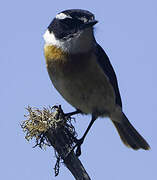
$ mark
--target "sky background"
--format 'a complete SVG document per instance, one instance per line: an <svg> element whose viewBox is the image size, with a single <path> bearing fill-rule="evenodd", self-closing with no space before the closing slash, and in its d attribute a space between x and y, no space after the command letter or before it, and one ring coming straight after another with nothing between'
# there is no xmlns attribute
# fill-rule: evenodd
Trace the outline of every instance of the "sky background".
<svg viewBox="0 0 157 180"><path fill-rule="evenodd" d="M0 69L0 97L1 101L0 116L0 147L0 179L11 180L9 179L20 180L51 180L74 179L64 165L61 166L59 177L54 177L54 167L55 163L54 152L52 148L48 148L44 151L38 148L33 149L34 142L27 142L24 138L24 134L20 126L21 121L24 120L25 109L28 105L38 107L61 104L65 112L73 111L73 107L69 106L53 87L51 83L46 69L43 51L44 42L42 37L47 27L55 15L59 12L66 9L77 8L86 9L94 13L99 23L96 25L95 34L97 41L105 50L108 55L117 75L122 98L124 111L130 121L149 143L151 147L151 151L134 151L124 146L111 122L108 118L98 119L92 128L82 147L82 154L80 158L85 168L93 180L136 180L140 179L145 180L157 180L157 124L156 117L157 107L157 73L156 69L157 65L157 0L132 0L128 1L124 0L110 0L94 1L88 0L70 1L63 1L45 0L46 1L29 0L25 1L17 0L12 1L6 0L1 2L0 11ZM75 126L79 135L82 135L90 120L90 116L85 116L77 115Z"/></svg>

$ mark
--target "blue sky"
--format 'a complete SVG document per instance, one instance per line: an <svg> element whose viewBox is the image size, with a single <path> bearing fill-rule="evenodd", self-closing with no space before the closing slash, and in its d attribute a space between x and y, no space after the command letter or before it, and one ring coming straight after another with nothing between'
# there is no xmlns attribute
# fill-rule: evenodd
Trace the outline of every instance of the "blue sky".
<svg viewBox="0 0 157 180"><path fill-rule="evenodd" d="M50 22L57 13L65 9L76 8L86 9L94 13L99 23L96 25L95 34L97 41L104 48L110 59L116 72L123 102L124 111L131 122L149 143L151 147L151 151L134 151L125 147L121 142L119 137L114 127L109 119L98 119L94 125L82 147L82 154L80 158L91 178L95 180L101 179L114 180L132 180L140 179L144 180L148 179L153 180L157 179L157 157L156 159L157 145L156 140L157 136L156 132L157 124L156 118L157 98L156 94L157 90L156 76L157 54L157 26L156 22L157 16L157 1L153 0L136 0L128 1L124 0L96 1L83 0L75 1L54 1L50 0L40 1L33 1L29 0L25 1L16 0L12 1L7 0L1 2L0 21L1 25L0 34L1 39L0 54L0 79L1 85L0 92L1 106L0 110L1 114L0 128L1 146L0 152L1 160L0 164L1 168L0 179L29 180L27 179L49 180L74 179L68 170L62 164L60 175L55 178L53 169L55 162L54 153L52 148L47 148L46 152L36 148L32 150L33 142L27 142L24 138L24 134L20 126L20 122L24 120L25 108L28 105L39 107L57 104L62 104L63 109L67 112L73 109L58 93L53 87L47 74L43 52L43 48L44 42L42 36ZM90 116L81 116L79 115L75 124L78 134L82 135L90 120Z"/></svg>

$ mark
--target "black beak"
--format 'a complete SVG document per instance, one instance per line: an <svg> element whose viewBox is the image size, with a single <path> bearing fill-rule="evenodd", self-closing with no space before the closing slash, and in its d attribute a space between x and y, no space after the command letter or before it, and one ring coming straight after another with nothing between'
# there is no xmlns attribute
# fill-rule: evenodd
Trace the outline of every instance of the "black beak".
<svg viewBox="0 0 157 180"><path fill-rule="evenodd" d="M81 30L82 29L88 28L93 26L97 23L99 22L96 20L92 20L90 21L85 23L81 26Z"/></svg>

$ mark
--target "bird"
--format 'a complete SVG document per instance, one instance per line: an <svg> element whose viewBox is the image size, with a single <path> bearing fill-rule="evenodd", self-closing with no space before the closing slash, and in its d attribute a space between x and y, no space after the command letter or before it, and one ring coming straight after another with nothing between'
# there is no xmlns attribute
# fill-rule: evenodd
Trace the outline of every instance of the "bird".
<svg viewBox="0 0 157 180"><path fill-rule="evenodd" d="M69 9L58 13L51 22L43 36L45 42L44 49L44 53L46 62L47 70L53 85L63 98L77 110L70 114L73 115L78 113L85 114L90 114L92 118L90 123L82 138L78 139L76 146L77 146L77 155L81 155L81 146L87 134L95 121L99 117L106 117L110 118L118 132L123 143L127 146L135 150L142 149L147 150L151 148L146 141L137 131L129 121L123 111L121 98L116 75L114 70L107 55L101 46L97 42L94 35L94 27L99 22L95 19L95 15L87 10L77 9Z"/></svg>

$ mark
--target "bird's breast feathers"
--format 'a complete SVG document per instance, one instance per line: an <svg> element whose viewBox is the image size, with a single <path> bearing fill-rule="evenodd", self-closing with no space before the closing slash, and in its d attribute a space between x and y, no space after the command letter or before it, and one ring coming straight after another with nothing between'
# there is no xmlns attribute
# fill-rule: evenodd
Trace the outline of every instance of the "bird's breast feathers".
<svg viewBox="0 0 157 180"><path fill-rule="evenodd" d="M44 53L47 65L50 63L53 63L53 61L57 61L62 60L62 62L65 58L67 54L68 53L66 53L60 48L55 47L57 46L51 45L45 45L44 48Z"/></svg>
<svg viewBox="0 0 157 180"><path fill-rule="evenodd" d="M96 60L96 55L91 52L81 54L70 55L64 52L59 48L52 45L46 45L44 50L46 61L48 72L52 82L55 87L66 100L72 105L78 109L82 110L85 113L91 113L96 112L104 114L104 112L114 108L115 104L115 96L113 88L108 80L108 79L99 65Z"/></svg>

